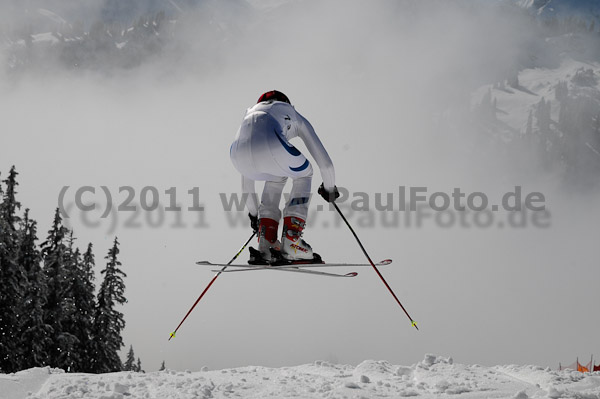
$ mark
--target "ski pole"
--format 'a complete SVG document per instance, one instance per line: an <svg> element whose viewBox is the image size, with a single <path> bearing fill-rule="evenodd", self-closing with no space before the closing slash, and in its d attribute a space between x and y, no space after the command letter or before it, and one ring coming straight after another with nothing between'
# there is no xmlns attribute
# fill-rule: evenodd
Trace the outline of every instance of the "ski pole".
<svg viewBox="0 0 600 399"><path fill-rule="evenodd" d="M406 315L410 320L412 325L418 330L417 324L412 318L402 304L392 289L371 259L357 235L345 217L336 203L332 202L335 208L350 230L354 236L364 254L375 271L387 288Z"/></svg>
<svg viewBox="0 0 600 399"><path fill-rule="evenodd" d="M250 242L255 236L258 232L254 232L251 236L241 248L235 255L213 278L206 287L181 321L175 330L170 334L169 341L176 336L176 333L181 326L190 314L215 281L222 273L227 267L229 265L239 256Z"/></svg>

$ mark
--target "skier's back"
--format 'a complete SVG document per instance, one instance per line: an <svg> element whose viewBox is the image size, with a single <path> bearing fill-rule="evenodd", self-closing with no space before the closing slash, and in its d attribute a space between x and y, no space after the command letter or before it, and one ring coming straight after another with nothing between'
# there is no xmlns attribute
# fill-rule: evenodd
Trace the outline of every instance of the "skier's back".
<svg viewBox="0 0 600 399"><path fill-rule="evenodd" d="M249 195L246 203L253 228L258 230L261 259L251 259L251 263L267 263L271 261L271 248L281 252L286 260L300 260L313 259L312 247L301 238L307 218L313 171L311 164L299 150L288 142L295 137L300 137L318 166L324 181L318 192L329 202L339 196L335 183L335 173L333 164L326 150L308 120L298 113L284 94L274 90L263 94L256 105L248 109L231 147L230 157L235 167L242 175L242 190ZM282 215L279 206L284 186L288 178L292 178L293 183L289 201L285 205L283 212L284 222L281 243L277 239L279 221ZM255 195L255 181L266 181L259 205Z"/></svg>

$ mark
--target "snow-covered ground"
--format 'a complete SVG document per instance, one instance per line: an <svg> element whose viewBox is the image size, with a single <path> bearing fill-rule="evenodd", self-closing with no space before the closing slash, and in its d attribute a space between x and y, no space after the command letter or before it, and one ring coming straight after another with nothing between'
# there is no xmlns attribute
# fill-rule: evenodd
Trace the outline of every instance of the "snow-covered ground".
<svg viewBox="0 0 600 399"><path fill-rule="evenodd" d="M394 398L415 396L425 398L451 397L456 398L567 398L600 399L600 373L583 373L568 370L556 371L535 366L488 366L455 364L452 359L427 354L423 361L411 366L393 365L385 361L365 361L357 366L339 365L321 361L295 367L271 368L252 366L212 371L204 370L197 372L169 370L145 373L125 372L98 375L88 374L67 374L60 370L45 368L36 368L9 375L0 375L0 398L5 399L36 398L42 399L59 398L113 399L132 398L229 398L236 397L249 398L282 397L305 398Z"/></svg>

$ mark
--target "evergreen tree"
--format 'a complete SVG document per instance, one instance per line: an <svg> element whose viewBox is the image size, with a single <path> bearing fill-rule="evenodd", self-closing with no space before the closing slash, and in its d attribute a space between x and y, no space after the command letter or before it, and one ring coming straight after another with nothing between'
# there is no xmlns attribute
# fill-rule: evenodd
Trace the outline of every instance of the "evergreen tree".
<svg viewBox="0 0 600 399"><path fill-rule="evenodd" d="M59 210L56 208L53 224L47 239L42 245L42 254L44 265L44 273L47 281L48 293L44 311L45 321L53 328L52 343L48 350L50 366L57 367L70 371L74 361L73 357L76 353L77 338L70 332L73 326L73 320L75 309L71 292L70 263L72 261L70 251L65 242L68 231L63 225Z"/></svg>
<svg viewBox="0 0 600 399"><path fill-rule="evenodd" d="M7 222L13 233L16 231L16 227L20 219L16 213L17 209L20 209L21 205L16 199L16 187L18 184L15 177L18 175L14 166L11 167L8 178L4 182L6 185L6 191L4 195L2 203L0 206L0 213L2 218Z"/></svg>
<svg viewBox="0 0 600 399"><path fill-rule="evenodd" d="M79 259L79 251L77 250L77 260L75 272L76 277L73 287L73 297L76 304L77 324L74 333L79 342L78 344L79 362L78 371L90 372L90 365L92 361L93 354L91 353L93 321L96 304L95 302L94 269L95 264L92 244L89 243L86 251L83 255L82 259Z"/></svg>
<svg viewBox="0 0 600 399"><path fill-rule="evenodd" d="M559 108L558 125L560 129L564 132L567 132L569 129L569 115L570 117L568 110L568 100L563 100L565 101L560 102Z"/></svg>
<svg viewBox="0 0 600 399"><path fill-rule="evenodd" d="M88 281L92 290L92 292L95 291L94 283L95 279L95 275L94 271L95 265L95 257L93 251L93 244L89 242L86 251L83 255L81 266L81 270L85 277L86 281Z"/></svg>
<svg viewBox="0 0 600 399"><path fill-rule="evenodd" d="M20 220L15 211L20 208L20 204L16 199L17 173L14 166L10 170L8 178L4 181L6 188L0 204L0 372L13 372L21 369L22 359L19 353L19 329L23 312L22 306L25 289L24 285L25 279L22 267L18 262L18 234L16 226Z"/></svg>
<svg viewBox="0 0 600 399"><path fill-rule="evenodd" d="M559 81L559 82L555 87L555 98L560 102L565 101L568 97L569 92L568 85L566 81Z"/></svg>
<svg viewBox="0 0 600 399"><path fill-rule="evenodd" d="M163 360L160 368L159 371L163 371L167 369L166 368L165 361Z"/></svg>
<svg viewBox="0 0 600 399"><path fill-rule="evenodd" d="M20 345L23 358L22 368L40 367L48 364L48 350L50 346L53 329L45 322L43 311L47 294L45 277L41 266L41 255L36 246L37 236L37 229L36 222L29 219L29 209L26 209L20 233L20 246L18 262L23 268L26 278L26 286L23 304L23 313L28 316L23 318L21 328Z"/></svg>
<svg viewBox="0 0 600 399"><path fill-rule="evenodd" d="M497 107L496 99L492 97L492 92L490 87L485 93L482 99L480 106L480 116L484 118L484 120L489 121L494 121L496 118L496 105Z"/></svg>
<svg viewBox="0 0 600 399"><path fill-rule="evenodd" d="M508 85L513 88L518 89L520 88L520 84L518 76L518 70L517 68L513 68L510 73L508 80Z"/></svg>
<svg viewBox="0 0 600 399"><path fill-rule="evenodd" d="M136 372L140 372L145 373L145 372L142 368L141 361L139 357L138 356L137 363L135 369Z"/></svg>
<svg viewBox="0 0 600 399"><path fill-rule="evenodd" d="M526 136L531 137L531 136L533 133L533 119L532 112L530 109L528 116L528 118L526 128L526 133L525 131Z"/></svg>
<svg viewBox="0 0 600 399"><path fill-rule="evenodd" d="M78 300L77 296L79 276L78 275L79 263L81 263L81 256L78 249L74 249L74 240L72 229L68 233L65 239L66 243L66 249L64 267L65 283L65 292L63 298L63 308L62 331L61 337L66 346L64 351L61 356L60 367L69 372L74 372L81 371L81 364L82 360L80 351L81 343L78 337L80 321L77 309L78 307Z"/></svg>
<svg viewBox="0 0 600 399"><path fill-rule="evenodd" d="M68 292L64 295L68 311L62 327L64 331L72 335L76 340L69 356L69 362L67 370L76 372L87 371L91 360L90 348L95 305L93 277L93 255L90 244L83 260L78 248L74 248L74 239L72 230L67 241L67 253L65 267L68 283Z"/></svg>
<svg viewBox="0 0 600 399"><path fill-rule="evenodd" d="M543 96L540 101L537 105L536 114L537 122L540 133L544 136L550 133L551 113L551 105L549 101L547 103Z"/></svg>
<svg viewBox="0 0 600 399"><path fill-rule="evenodd" d="M118 352L123 345L121 333L125 326L124 315L115 309L116 305L126 303L126 298L124 297L125 285L122 279L127 276L119 268L122 262L118 261L119 243L116 237L113 246L105 258L108 262L105 269L101 272L104 276L98 295L93 327L94 339L94 350L91 371L98 373L120 371L123 367Z"/></svg>
<svg viewBox="0 0 600 399"><path fill-rule="evenodd" d="M127 357L127 359L123 366L123 371L137 371L136 368L135 361L135 357L132 345L130 345L130 348Z"/></svg>

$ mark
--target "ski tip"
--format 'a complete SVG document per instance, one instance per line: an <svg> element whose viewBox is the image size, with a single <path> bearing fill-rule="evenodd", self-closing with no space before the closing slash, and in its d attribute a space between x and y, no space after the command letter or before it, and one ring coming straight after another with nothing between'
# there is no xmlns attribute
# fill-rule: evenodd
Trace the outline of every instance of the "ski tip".
<svg viewBox="0 0 600 399"><path fill-rule="evenodd" d="M355 277L359 274L356 272L351 272L346 274L345 275L345 276L350 277Z"/></svg>
<svg viewBox="0 0 600 399"><path fill-rule="evenodd" d="M392 260L390 259L386 259L379 262L379 265L388 265L392 263Z"/></svg>
<svg viewBox="0 0 600 399"><path fill-rule="evenodd" d="M194 263L197 265L211 265L211 262L207 261L198 261Z"/></svg>

